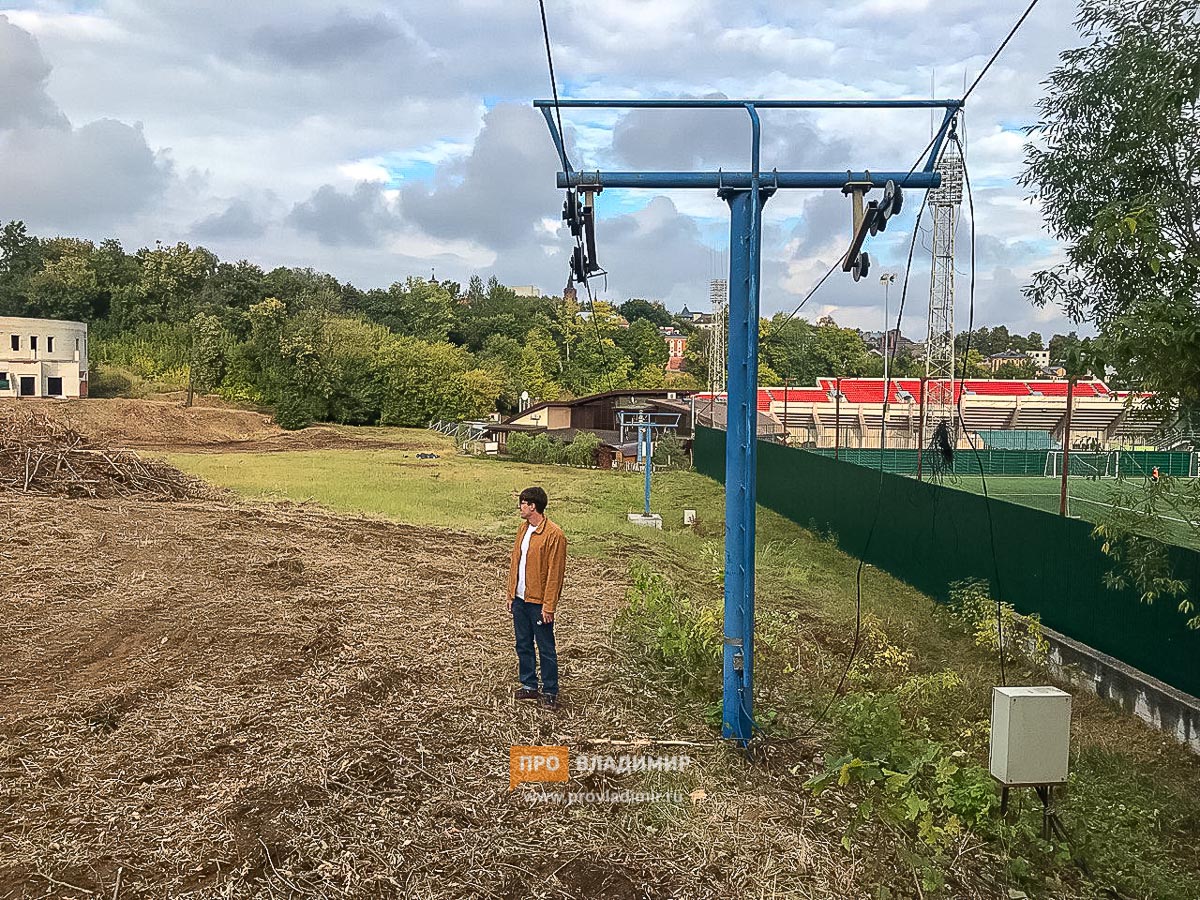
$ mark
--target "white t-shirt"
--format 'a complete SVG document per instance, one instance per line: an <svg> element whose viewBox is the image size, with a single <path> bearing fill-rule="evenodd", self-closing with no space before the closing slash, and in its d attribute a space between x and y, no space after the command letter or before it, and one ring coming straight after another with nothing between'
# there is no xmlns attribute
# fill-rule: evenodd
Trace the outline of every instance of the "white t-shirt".
<svg viewBox="0 0 1200 900"><path fill-rule="evenodd" d="M524 599L526 590L526 564L529 545L531 537L536 529L530 524L526 530L522 541L518 580L516 591L516 596Z"/></svg>

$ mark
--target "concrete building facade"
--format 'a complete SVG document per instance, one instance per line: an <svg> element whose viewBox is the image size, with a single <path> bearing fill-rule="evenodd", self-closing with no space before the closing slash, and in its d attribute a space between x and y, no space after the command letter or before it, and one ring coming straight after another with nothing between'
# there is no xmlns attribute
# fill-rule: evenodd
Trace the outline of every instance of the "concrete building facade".
<svg viewBox="0 0 1200 900"><path fill-rule="evenodd" d="M0 397L52 397L73 398L86 397L88 390L88 336L86 323L60 320L7 317L0 317Z"/></svg>

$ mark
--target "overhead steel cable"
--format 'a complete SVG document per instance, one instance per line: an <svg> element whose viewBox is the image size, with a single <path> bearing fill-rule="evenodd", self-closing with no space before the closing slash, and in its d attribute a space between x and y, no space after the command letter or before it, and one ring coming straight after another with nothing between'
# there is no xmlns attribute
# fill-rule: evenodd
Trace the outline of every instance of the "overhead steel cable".
<svg viewBox="0 0 1200 900"><path fill-rule="evenodd" d="M563 162L570 168L566 157L566 139L562 124L560 108L552 57L551 44L549 36L544 0L539 0L539 9L547 58L555 112L562 143Z"/></svg>
<svg viewBox="0 0 1200 900"><path fill-rule="evenodd" d="M1029 16L1040 0L1032 0L961 97L959 103L964 106L969 97ZM845 259L844 253L826 273L779 326L774 327L763 340L763 345L773 338L777 332L793 318L823 284L828 277ZM900 186L904 186L936 142L942 130L938 129L916 158Z"/></svg>
<svg viewBox="0 0 1200 900"><path fill-rule="evenodd" d="M1031 0L1028 6L996 49L959 100L960 108L965 105L968 98L1017 32L1037 5L1040 0ZM902 186L915 171L920 162L933 146L941 133L940 128L931 138L919 155L906 176Z"/></svg>
<svg viewBox="0 0 1200 900"><path fill-rule="evenodd" d="M553 63L551 42L549 36L544 0L539 0L539 8L555 112L561 143L562 161L566 170L570 171L569 161L566 155L566 137L561 118L561 112ZM581 280L588 297L589 313L609 388L613 390L613 373L607 357L596 316L595 301L585 271ZM576 249L583 250L583 235L575 235Z"/></svg>

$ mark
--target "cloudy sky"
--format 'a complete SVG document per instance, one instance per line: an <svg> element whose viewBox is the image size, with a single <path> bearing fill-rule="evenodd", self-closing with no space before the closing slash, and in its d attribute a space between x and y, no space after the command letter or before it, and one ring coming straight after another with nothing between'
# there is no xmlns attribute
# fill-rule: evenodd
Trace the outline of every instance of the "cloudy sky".
<svg viewBox="0 0 1200 900"><path fill-rule="evenodd" d="M536 0L341 0L188 0L0 0L0 219L23 219L34 233L120 238L128 250L160 241L202 243L226 259L320 268L363 287L382 286L411 274L467 280L474 273L557 293L565 280L569 243L559 220L558 163L544 123L529 101L550 95ZM942 98L960 96L1025 7L1024 0L884 0L772 3L695 0L546 0L560 93L567 97ZM1068 326L1053 310L1033 310L1019 292L1028 275L1060 255L1016 178L1022 169L1023 127L1033 122L1040 84L1063 48L1077 44L1071 1L1043 0L970 99L966 120L967 153L978 220L977 322L1051 333ZM708 191L662 193L607 190L598 198L600 260L611 273L604 297L617 302L634 295L706 309L708 281L727 266L728 222L724 204ZM749 129L744 112L565 113L571 159L580 169L748 169ZM764 166L785 169L907 169L929 137L929 113L764 113ZM838 192L782 191L765 208L762 311L789 311L843 250L849 235L849 203ZM878 329L883 323L881 270L901 271L920 199L913 191L902 217L869 245L876 269L858 285L838 272L804 310L810 319L830 312L840 324ZM928 237L919 241L903 331L922 337L928 300ZM968 223L960 231L958 322L966 327Z"/></svg>

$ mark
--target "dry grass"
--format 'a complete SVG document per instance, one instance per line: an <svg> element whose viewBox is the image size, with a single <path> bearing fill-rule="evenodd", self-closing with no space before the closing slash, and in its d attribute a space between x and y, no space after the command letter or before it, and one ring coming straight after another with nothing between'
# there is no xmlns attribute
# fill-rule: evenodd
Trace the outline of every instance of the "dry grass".
<svg viewBox="0 0 1200 900"><path fill-rule="evenodd" d="M665 705L609 645L609 624L625 588L623 565L589 560L573 563L559 636L566 706L560 715L514 703L511 629L499 598L508 545L483 536L331 515L308 507L84 500L62 505L47 499L0 499L6 531L0 582L0 652L6 660L0 703L0 897L86 897L570 897L863 896L858 865L806 826L806 799L789 767L807 768L812 751L796 744L756 769L747 766L690 717ZM662 738L692 741L697 764L686 773L584 776L571 789L702 789L706 796L681 803L560 805L529 802L531 789L508 791L508 751L512 744L565 744L574 751L631 752L602 742Z"/></svg>

